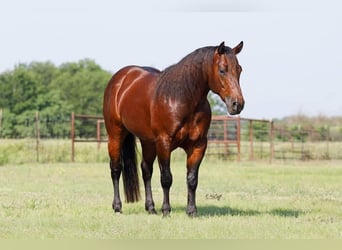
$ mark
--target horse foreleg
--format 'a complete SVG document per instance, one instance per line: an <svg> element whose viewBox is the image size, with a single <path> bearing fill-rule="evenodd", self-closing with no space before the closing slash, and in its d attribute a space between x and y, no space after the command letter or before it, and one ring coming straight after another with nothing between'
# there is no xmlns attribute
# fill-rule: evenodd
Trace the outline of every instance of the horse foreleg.
<svg viewBox="0 0 342 250"><path fill-rule="evenodd" d="M163 189L163 199L162 210L163 216L167 216L170 214L171 210L169 195L170 188L173 180L170 168L170 157L171 153L170 148L170 143L168 139L159 139L157 142L157 147L156 145L157 151L158 160L161 176L161 185Z"/></svg>
<svg viewBox="0 0 342 250"><path fill-rule="evenodd" d="M203 139L201 142L186 149L187 155L187 184L188 192L187 209L186 211L189 216L196 216L197 212L196 201L196 191L198 183L198 177L199 167L203 158L206 148L207 144L207 140Z"/></svg>
<svg viewBox="0 0 342 250"><path fill-rule="evenodd" d="M156 214L155 205L153 200L151 184L151 180L153 172L153 163L156 157L156 151L154 143L152 144L141 141L142 149L142 154L143 158L141 164L142 174L144 182L145 190L145 208L148 213L152 214Z"/></svg>

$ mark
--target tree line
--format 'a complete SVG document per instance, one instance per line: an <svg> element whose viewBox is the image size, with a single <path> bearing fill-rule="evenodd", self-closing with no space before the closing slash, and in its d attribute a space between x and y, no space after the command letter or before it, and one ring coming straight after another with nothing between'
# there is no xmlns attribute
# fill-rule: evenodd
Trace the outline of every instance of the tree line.
<svg viewBox="0 0 342 250"><path fill-rule="evenodd" d="M45 125L43 129L50 130L50 133L59 134L70 128L63 126L54 126L58 123L62 123L66 120L70 120L70 115L73 110L76 113L101 114L103 90L111 75L110 73L104 70L92 60L86 59L77 62L65 63L57 67L52 62L34 62L27 64L19 64L11 71L7 71L0 74L0 109L2 113L1 132L1 137L8 137L12 138L25 137L31 134L32 127L30 124L35 117L36 111L39 111L40 119Z"/></svg>
<svg viewBox="0 0 342 250"><path fill-rule="evenodd" d="M35 114L38 110L42 135L48 137L66 137L70 135L70 113L83 114L102 115L102 100L104 90L112 74L102 68L92 60L88 59L83 59L76 62L68 62L57 66L50 62L33 62L25 64L23 63L16 65L14 69L0 74L0 138L18 138L34 136L34 126ZM210 94L209 99L215 114L226 112L224 105L217 98ZM84 122L78 121L79 136L85 136L95 132Z"/></svg>

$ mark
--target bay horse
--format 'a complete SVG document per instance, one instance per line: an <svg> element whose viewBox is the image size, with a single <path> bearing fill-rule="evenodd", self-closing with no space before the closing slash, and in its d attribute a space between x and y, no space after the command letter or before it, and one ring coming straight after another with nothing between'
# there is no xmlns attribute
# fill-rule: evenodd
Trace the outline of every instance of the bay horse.
<svg viewBox="0 0 342 250"><path fill-rule="evenodd" d="M114 195L112 206L116 213L122 213L122 204L119 189L119 180L122 171L126 202L137 202L140 198L136 152L136 136L140 139L142 151L141 169L145 188L145 210L152 214L156 213L151 187L151 179L153 171L153 162L157 156L161 175L161 184L163 191L163 197L162 210L163 216L169 215L171 211L169 192L173 179L170 167L170 160L171 152L178 147L183 148L187 156L187 214L194 217L197 212L195 195L198 182L198 176L199 168L207 147L207 134L211 120L211 111L207 97L209 90L219 95L226 105L228 112L232 115L239 114L244 106L244 99L240 87L239 79L242 69L239 64L236 55L243 49L243 41L233 48L227 47L223 42L218 46L200 48L186 56L179 62L161 71L150 67L128 66L123 68L113 75L104 92L103 107L103 112L105 124L108 135L108 151L110 159L111 178L113 183Z"/></svg>

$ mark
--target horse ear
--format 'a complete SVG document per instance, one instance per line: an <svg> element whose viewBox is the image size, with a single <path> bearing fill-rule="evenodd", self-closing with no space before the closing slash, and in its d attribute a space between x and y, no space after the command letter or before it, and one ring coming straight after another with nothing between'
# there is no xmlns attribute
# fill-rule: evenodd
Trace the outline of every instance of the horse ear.
<svg viewBox="0 0 342 250"><path fill-rule="evenodd" d="M232 49L233 54L236 55L241 52L241 51L243 47L243 41L241 41L236 47Z"/></svg>
<svg viewBox="0 0 342 250"><path fill-rule="evenodd" d="M226 51L225 42L224 41L218 46L217 51L219 55L221 55L225 53Z"/></svg>

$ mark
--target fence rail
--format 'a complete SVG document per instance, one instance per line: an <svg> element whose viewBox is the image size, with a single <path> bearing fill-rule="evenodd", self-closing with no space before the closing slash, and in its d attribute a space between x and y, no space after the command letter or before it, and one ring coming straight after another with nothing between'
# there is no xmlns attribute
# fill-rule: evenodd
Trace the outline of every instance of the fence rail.
<svg viewBox="0 0 342 250"><path fill-rule="evenodd" d="M208 147L206 155L209 157L216 157L225 159L242 160L266 160L270 162L277 160L285 160L289 159L300 160L313 160L342 159L342 151L338 149L342 148L342 142L331 143L329 136L329 128L323 133L321 131L297 129L299 131L290 131L292 130L277 127L273 120L253 119L239 117L221 116L213 116L211 124L208 133ZM103 118L98 116L74 115L74 119L83 119L96 120L96 139L91 140L87 139L75 139L75 133L72 132L72 149L74 147L75 142L97 142L99 148L101 143L107 141L104 126ZM71 158L74 159L74 154Z"/></svg>
<svg viewBox="0 0 342 250"><path fill-rule="evenodd" d="M208 133L208 146L206 156L239 161L252 160L262 160L270 162L277 160L324 160L333 159L342 160L342 131L338 130L338 126L331 130L329 126L318 129L313 129L305 130L300 126L288 128L283 125L271 120L251 119L240 117L218 116L213 116L211 124ZM41 149L44 148L45 139L58 138L71 139L71 150L67 151L71 154L69 160L74 161L76 152L75 148L77 143L96 143L99 150L102 143L107 141L107 137L102 116L94 115L75 114L73 113L68 117L54 119L42 116L37 111L32 117L29 117L20 123L18 121L17 126L27 132L25 137L19 138L32 138L31 143L36 143L31 149L36 151L36 161L38 162L50 157L43 155L47 153ZM0 139L5 137L0 126ZM4 114L2 114L0 124L4 124L3 120ZM60 153L65 155L65 149Z"/></svg>

